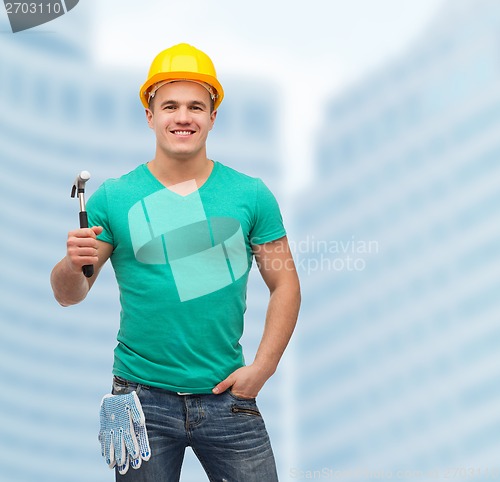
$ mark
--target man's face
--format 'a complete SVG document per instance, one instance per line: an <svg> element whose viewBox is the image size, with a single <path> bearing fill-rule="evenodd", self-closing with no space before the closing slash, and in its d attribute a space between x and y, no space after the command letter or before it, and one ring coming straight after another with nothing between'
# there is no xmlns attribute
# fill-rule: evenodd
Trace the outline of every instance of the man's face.
<svg viewBox="0 0 500 482"><path fill-rule="evenodd" d="M210 93L202 86L190 81L178 81L163 85L155 94L153 110L146 109L148 124L155 132L157 141L157 146L169 157L177 159L189 159L201 154L206 156L206 140L209 132L213 127L216 116L216 111L210 113Z"/></svg>

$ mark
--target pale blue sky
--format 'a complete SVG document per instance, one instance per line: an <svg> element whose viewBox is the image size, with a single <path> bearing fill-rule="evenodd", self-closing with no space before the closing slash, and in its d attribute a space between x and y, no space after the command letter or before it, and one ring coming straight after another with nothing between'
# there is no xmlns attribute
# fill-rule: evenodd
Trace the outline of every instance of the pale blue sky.
<svg viewBox="0 0 500 482"><path fill-rule="evenodd" d="M96 53L101 60L110 63L147 65L158 50L174 43L185 41L199 46L211 54L220 71L247 71L269 76L281 71L296 72L300 75L313 75L318 69L331 74L330 85L344 85L402 52L421 34L442 6L444 0L340 0L276 1L253 0L245 3L232 0L173 2L162 0L144 0L140 2L126 2L122 0L91 1L87 4L93 13L98 40Z"/></svg>

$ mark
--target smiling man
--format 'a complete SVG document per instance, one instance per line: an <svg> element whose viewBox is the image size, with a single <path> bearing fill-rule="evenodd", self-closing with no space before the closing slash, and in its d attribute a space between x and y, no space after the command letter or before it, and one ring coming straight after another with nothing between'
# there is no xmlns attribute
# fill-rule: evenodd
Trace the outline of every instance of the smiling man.
<svg viewBox="0 0 500 482"><path fill-rule="evenodd" d="M208 134L214 124L217 112L213 110L213 104L211 100L210 93L202 84L188 81L177 81L164 84L154 92L154 96L150 103L146 113L149 126L155 131L157 142L157 156L150 164L164 164L163 160L164 156L171 159L188 160L199 157L206 162L206 142Z"/></svg>
<svg viewBox="0 0 500 482"><path fill-rule="evenodd" d="M68 235L66 256L52 269L51 281L55 297L63 307L81 302L87 295L106 260L111 260L120 290L121 311L120 324L114 356L112 393L102 398L100 440L107 464L116 468L116 479L140 482L178 482L185 450L190 445L212 481L257 482L277 480L275 461L266 429L255 398L275 371L295 327L300 303L299 283L276 199L260 179L252 178L207 157L206 141L224 94L209 56L188 44L179 44L161 52L154 60L140 94L149 127L156 133L156 157L120 178L105 181L87 203L90 228L71 231ZM271 294L262 339L253 363L245 365L240 340L243 332L247 282L253 258ZM82 273L83 265L95 265L94 275L87 279Z"/></svg>

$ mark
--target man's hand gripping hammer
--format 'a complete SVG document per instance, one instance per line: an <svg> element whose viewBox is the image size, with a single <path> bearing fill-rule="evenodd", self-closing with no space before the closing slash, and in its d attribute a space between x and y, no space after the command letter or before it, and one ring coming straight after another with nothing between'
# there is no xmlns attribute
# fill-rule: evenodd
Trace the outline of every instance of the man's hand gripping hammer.
<svg viewBox="0 0 500 482"><path fill-rule="evenodd" d="M80 228L88 228L88 220L87 213L85 209L85 184L90 178L90 173L87 171L81 171L76 178L72 188L71 195L73 199L77 193L79 199L80 205L79 222L80 220ZM83 274L89 279L94 273L94 265L86 265L82 267Z"/></svg>

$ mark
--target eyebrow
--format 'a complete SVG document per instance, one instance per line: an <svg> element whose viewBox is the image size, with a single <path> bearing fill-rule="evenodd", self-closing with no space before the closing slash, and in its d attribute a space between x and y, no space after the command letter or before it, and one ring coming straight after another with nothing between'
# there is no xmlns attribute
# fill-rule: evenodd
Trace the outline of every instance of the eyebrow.
<svg viewBox="0 0 500 482"><path fill-rule="evenodd" d="M207 104L202 101L192 100L194 101L189 101L188 104L190 106L198 106L202 107L206 109L207 108ZM160 107L168 105L175 105L175 106L179 105L179 102L175 100L164 100L160 105Z"/></svg>
<svg viewBox="0 0 500 482"><path fill-rule="evenodd" d="M207 104L203 103L205 102L199 101L193 101L191 104L191 105L200 106L204 108L207 108Z"/></svg>

